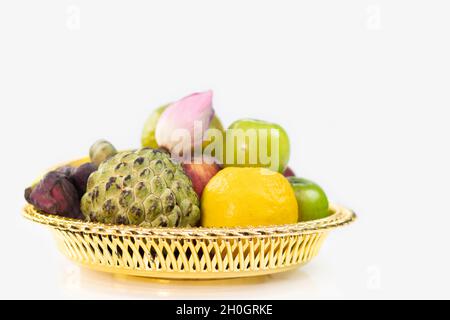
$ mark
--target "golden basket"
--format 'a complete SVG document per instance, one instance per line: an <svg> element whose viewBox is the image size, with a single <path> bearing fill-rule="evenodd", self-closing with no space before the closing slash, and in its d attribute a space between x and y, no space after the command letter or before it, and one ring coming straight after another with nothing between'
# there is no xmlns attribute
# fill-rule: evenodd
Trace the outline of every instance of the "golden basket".
<svg viewBox="0 0 450 320"><path fill-rule="evenodd" d="M324 219L281 226L236 228L143 228L136 226L115 225L87 222L43 213L36 210L31 204L24 207L24 216L28 219L47 226L53 231L60 251L73 261L89 268L107 272L157 278L192 279L219 279L257 276L281 272L296 268L308 262L317 255L325 238L330 230L353 222L357 215L342 206L330 205L331 215ZM67 163L76 167L90 160L88 157Z"/></svg>
<svg viewBox="0 0 450 320"><path fill-rule="evenodd" d="M282 226L238 228L142 228L135 226L114 225L86 222L38 212L33 206L27 205L24 209L24 216L32 221L49 226L55 235L59 249L70 259L89 268L113 273L160 278L193 279L212 279L246 277L282 272L298 267L308 262L317 255L320 248L329 231L352 222L357 217L350 210L334 205L329 208L334 214L324 219Z"/></svg>

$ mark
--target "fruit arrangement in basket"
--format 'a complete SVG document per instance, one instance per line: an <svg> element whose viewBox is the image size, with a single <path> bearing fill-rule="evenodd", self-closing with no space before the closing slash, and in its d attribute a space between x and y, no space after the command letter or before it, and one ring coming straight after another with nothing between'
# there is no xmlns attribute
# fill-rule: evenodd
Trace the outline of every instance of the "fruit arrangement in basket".
<svg viewBox="0 0 450 320"><path fill-rule="evenodd" d="M288 166L291 146L288 134L280 125L260 120L246 119L238 120L225 129L214 111L212 91L191 94L180 100L157 108L144 123L140 149L118 151L109 141L101 140L94 143L89 150L89 160L79 166L62 166L49 172L25 191L25 199L41 212L92 222L123 225L137 225L145 228L166 227L236 227L282 225L324 218L330 214L327 197L321 187L309 180L295 176L294 171Z"/></svg>

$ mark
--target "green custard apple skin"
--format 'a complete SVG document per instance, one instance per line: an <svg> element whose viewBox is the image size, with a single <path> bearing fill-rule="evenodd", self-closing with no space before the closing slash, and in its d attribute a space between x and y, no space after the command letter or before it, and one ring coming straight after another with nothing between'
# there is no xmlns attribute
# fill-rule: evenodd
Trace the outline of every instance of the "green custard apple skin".
<svg viewBox="0 0 450 320"><path fill-rule="evenodd" d="M299 208L299 221L308 221L320 219L325 218L329 216L329 203L327 197L325 193L321 187L315 183L309 180L302 178L293 177L289 177L288 179L292 186L294 190L297 200Z"/></svg>
<svg viewBox="0 0 450 320"><path fill-rule="evenodd" d="M115 224L136 225L147 227L183 227L196 226L200 219L199 199L192 186L192 182L184 172L181 165L170 158L168 154L162 151L148 148L144 148L134 151L128 151L119 153L101 164L96 172L89 177L86 193L81 200L81 211L87 221Z"/></svg>
<svg viewBox="0 0 450 320"><path fill-rule="evenodd" d="M253 130L257 130L257 140L258 150L255 155L257 158L257 163L250 163L250 139L246 136L244 145L240 145L239 146L235 138L234 149L234 159L231 163L226 159L224 159L225 166L231 167L235 166L246 167L263 167L273 169L271 164L266 164L261 161L259 147L261 136L259 130L266 130L268 139L267 140L267 156L271 158L277 157L278 167L273 171L277 171L282 174L287 167L290 157L290 142L288 134L280 125L264 121L252 119L244 119L234 122L228 129L228 133L232 133L232 130L242 130L247 135ZM271 148L272 147L271 128L279 131L279 153L272 155ZM245 163L239 163L237 158L238 153L243 151L245 152ZM228 154L228 148L232 148L227 134L226 146Z"/></svg>

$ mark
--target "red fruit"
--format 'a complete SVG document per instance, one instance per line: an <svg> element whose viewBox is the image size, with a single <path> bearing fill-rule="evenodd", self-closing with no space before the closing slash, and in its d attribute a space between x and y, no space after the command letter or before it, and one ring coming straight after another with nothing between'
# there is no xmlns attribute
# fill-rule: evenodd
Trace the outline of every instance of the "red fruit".
<svg viewBox="0 0 450 320"><path fill-rule="evenodd" d="M283 174L286 177L295 177L296 175L293 170L289 167L288 166Z"/></svg>
<svg viewBox="0 0 450 320"><path fill-rule="evenodd" d="M193 163L184 163L183 168L185 172L192 181L193 187L200 199L204 189L208 183L222 168L215 162L212 163L212 161L207 163L203 161L202 163L195 163L199 161L193 161Z"/></svg>

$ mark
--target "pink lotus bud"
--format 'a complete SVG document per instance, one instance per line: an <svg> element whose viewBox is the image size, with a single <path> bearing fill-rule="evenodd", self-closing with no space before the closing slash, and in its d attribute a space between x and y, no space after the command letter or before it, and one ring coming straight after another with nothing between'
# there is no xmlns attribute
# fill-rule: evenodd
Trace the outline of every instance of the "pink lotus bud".
<svg viewBox="0 0 450 320"><path fill-rule="evenodd" d="M173 103L164 111L159 120L156 129L155 135L158 145L167 149L172 152L175 149L181 149L185 151L189 151L197 147L202 145L204 134L209 128L214 115L214 110L212 107L212 101L213 91L207 91L200 93L195 93Z"/></svg>

